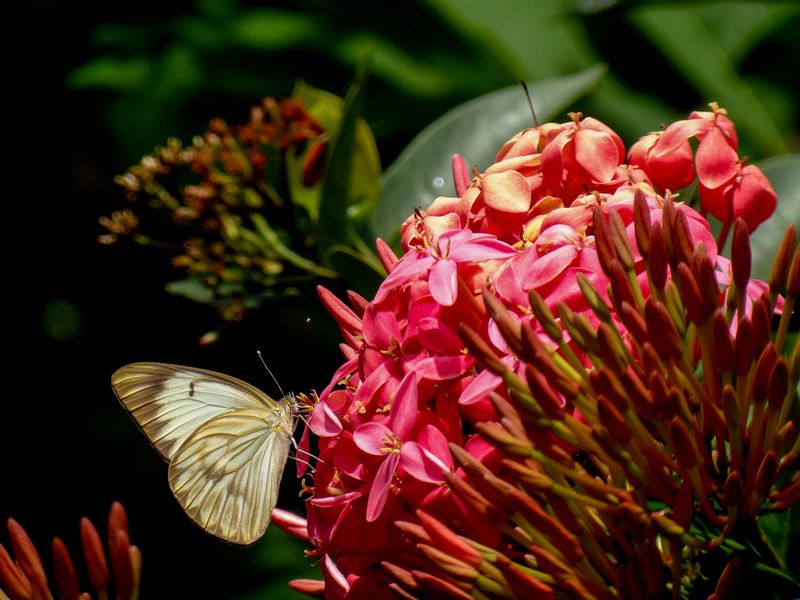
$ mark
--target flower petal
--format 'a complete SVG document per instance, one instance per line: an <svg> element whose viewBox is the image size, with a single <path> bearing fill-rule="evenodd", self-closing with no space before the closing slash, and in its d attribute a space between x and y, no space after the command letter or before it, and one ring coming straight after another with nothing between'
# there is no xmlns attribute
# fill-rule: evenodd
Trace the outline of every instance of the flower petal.
<svg viewBox="0 0 800 600"><path fill-rule="evenodd" d="M452 306L455 302L458 293L457 274L457 266L454 260L447 259L437 261L431 270L429 278L429 284L432 297L438 303L443 306Z"/></svg>
<svg viewBox="0 0 800 600"><path fill-rule="evenodd" d="M366 517L367 522L372 522L378 519L384 508L390 492L392 482L400 457L398 453L391 453L381 465L376 474L370 489L367 506Z"/></svg>
<svg viewBox="0 0 800 600"><path fill-rule="evenodd" d="M434 381L442 381L461 376L475 364L475 360L472 356L459 355L455 356L443 356L429 357L418 362L415 366L415 372L420 379L426 379Z"/></svg>
<svg viewBox="0 0 800 600"><path fill-rule="evenodd" d="M416 424L419 416L419 408L417 378L415 372L411 371L405 375L396 391L394 399L392 402L389 422L396 437L402 440L407 439L411 431Z"/></svg>
<svg viewBox="0 0 800 600"><path fill-rule="evenodd" d="M375 456L385 456L387 452L383 449L387 446L387 440L391 440L394 437L391 430L385 424L374 422L368 422L359 426L353 433L353 440L359 449L368 454Z"/></svg>

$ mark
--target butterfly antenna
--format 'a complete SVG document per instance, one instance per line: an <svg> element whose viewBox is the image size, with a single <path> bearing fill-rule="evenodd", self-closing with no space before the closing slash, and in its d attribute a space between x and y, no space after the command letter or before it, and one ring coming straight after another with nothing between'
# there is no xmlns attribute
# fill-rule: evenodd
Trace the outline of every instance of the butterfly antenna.
<svg viewBox="0 0 800 600"><path fill-rule="evenodd" d="M534 122L537 127L540 125L535 111L528 87L525 81L520 80L520 82L524 90L533 118Z"/></svg>
<svg viewBox="0 0 800 600"><path fill-rule="evenodd" d="M283 397L287 397L283 390L278 381L267 365L264 359L260 350L257 350L257 355L265 368L275 383L280 392Z"/></svg>

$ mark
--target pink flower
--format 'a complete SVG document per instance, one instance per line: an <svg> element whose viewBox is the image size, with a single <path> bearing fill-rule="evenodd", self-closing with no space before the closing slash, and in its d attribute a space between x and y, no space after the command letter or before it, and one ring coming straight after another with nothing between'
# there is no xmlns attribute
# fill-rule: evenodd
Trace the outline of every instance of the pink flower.
<svg viewBox="0 0 800 600"><path fill-rule="evenodd" d="M531 418L543 428L530 443L538 447L569 454L569 447L546 432L547 411L567 412L571 418L584 419L572 401L587 386L614 385L601 377L576 382L563 379L555 363L574 369L601 359L621 371L615 377L639 377L625 362L644 352L621 323L628 324L641 335L657 328L665 316L663 279L678 277L670 270L700 243L713 271L728 273L706 220L690 206L658 195L657 189L687 187L697 173L712 214L723 201L744 206L755 222L765 214L755 204L770 205L759 173L737 166L735 129L721 108L696 114L640 141L630 152L630 165L621 164L627 154L618 135L598 121L576 115L566 124L547 124L521 132L502 146L496 163L471 178L463 159L454 156L453 169L459 198L440 198L408 218L402 227L403 254L399 258L381 241L378 252L389 273L372 300L350 297L350 307L321 287L320 296L342 331L344 362L322 393L307 422L317 439L319 458L309 491L307 535L322 560L326 595L333 597L373 597L391 581L424 571L425 559L409 548L413 537L433 546L437 521L495 549L504 535L497 526L498 509L459 486L476 477L470 461L493 474L502 470L497 445L518 443L491 424L502 423L506 431L519 427L501 410L518 381L533 388L545 414ZM624 438L628 426L605 403L601 411L605 423ZM654 261L639 249L637 227L655 233ZM522 572L506 566L502 573L522 589L531 583ZM651 299L652 263L660 261L664 276L657 274ZM748 290L749 303L764 286L753 281ZM714 283L703 292L725 302ZM649 322L630 313L647 305ZM688 139L700 139L694 164ZM494 302L503 308L502 319L491 317ZM586 331L597 336L596 348L585 343ZM530 355L535 355L541 369L530 373ZM594 289L594 301L582 291L579 282ZM535 338L521 345L519 332L527 332ZM618 340L607 333L612 325L622 332ZM545 301L532 309L531 293ZM437 538L446 548L458 543ZM679 283L693 283L684 272ZM320 591L305 581L299 587ZM446 584L425 579L432 586Z"/></svg>

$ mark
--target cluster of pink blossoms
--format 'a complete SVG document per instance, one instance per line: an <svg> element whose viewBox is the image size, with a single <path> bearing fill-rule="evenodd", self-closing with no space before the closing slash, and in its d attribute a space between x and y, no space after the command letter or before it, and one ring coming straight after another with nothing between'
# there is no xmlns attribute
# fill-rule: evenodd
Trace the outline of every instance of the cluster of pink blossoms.
<svg viewBox="0 0 800 600"><path fill-rule="evenodd" d="M452 161L458 198L436 198L428 208L413 215L402 226L403 257L397 258L381 240L377 245L388 275L371 302L351 293L349 307L321 287L320 296L342 331L345 342L340 346L346 359L320 397L307 423L318 439L318 454L307 512L307 528L298 527L316 548L325 576L325 583L297 582L296 588L333 597L383 597L388 578L380 562L403 562L410 546L395 522L418 521L418 508L479 540L494 540L502 534L490 523L481 519L448 490L443 472L461 476L448 447L453 442L492 470L499 460L496 448L474 431L473 423L499 419L489 393L507 394L500 376L478 366L459 333L463 324L479 334L509 369L523 369L488 314L481 293L487 289L504 303L513 318L543 332L530 307L529 293L534 290L553 311L559 302L597 324L576 278L582 273L611 307L607 292L612 282L593 231L594 213L599 210L614 229L624 229L635 250L633 194L644 192L654 233L661 228L664 198L698 180L701 208L727 224L742 216L751 231L774 211L777 197L761 171L738 160L735 126L715 104L711 112L698 112L636 142L627 155L620 137L602 122L573 113L568 123L550 123L520 132L501 148L493 165L471 175L459 155ZM729 262L719 254L706 218L684 203L674 204L694 243L702 242L723 284L729 277ZM649 297L648 280L640 254L632 256L642 297ZM755 297L767 289L764 283L752 281L747 295Z"/></svg>

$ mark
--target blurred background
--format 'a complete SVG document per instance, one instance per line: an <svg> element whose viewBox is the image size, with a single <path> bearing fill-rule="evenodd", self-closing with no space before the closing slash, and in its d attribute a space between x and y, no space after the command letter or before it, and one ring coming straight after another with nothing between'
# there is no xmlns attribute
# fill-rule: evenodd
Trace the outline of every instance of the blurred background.
<svg viewBox="0 0 800 600"><path fill-rule="evenodd" d="M384 170L425 126L464 101L520 81L561 77L604 63L608 73L570 108L608 123L627 143L714 100L727 108L739 128L741 153L757 160L798 151L798 94L800 7L797 2L647 2L503 1L489 5L477 0L423 0L386 4L351 1L251 2L231 0L92 2L28 1L7 24L25 31L25 39L7 53L4 97L13 105L3 124L11 129L6 165L6 266L6 378L0 416L0 518L15 517L45 555L55 534L77 554L79 517L87 515L103 530L110 502L120 499L128 510L132 539L143 551L142 598L285 598L287 579L314 574L314 564L303 556L303 545L274 530L252 549L237 549L209 538L186 518L168 490L166 468L119 405L110 388L109 375L125 362L152 360L205 367L241 377L274 395L279 393L255 356L259 348L284 389L298 392L324 388L339 363L338 332L313 295L277 299L226 328L217 342L201 347L197 339L219 325L217 311L165 292L164 284L177 276L162 252L129 245L100 246L98 218L127 205L113 179L171 135L188 141L218 115L233 123L246 121L249 108L265 96L288 96L299 79L343 97L357 65L369 47L373 53L362 114L374 133ZM301 512L291 465L287 469L280 505Z"/></svg>

